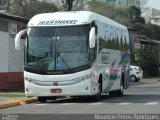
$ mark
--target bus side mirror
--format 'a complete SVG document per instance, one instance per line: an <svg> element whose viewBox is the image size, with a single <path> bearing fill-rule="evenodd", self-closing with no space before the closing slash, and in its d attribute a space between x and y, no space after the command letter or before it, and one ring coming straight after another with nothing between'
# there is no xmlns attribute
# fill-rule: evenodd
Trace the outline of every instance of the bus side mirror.
<svg viewBox="0 0 160 120"><path fill-rule="evenodd" d="M95 47L96 35L96 31L95 27L92 27L90 31L89 38L89 44L90 48L94 48Z"/></svg>
<svg viewBox="0 0 160 120"><path fill-rule="evenodd" d="M26 33L27 29L21 31L16 35L15 40L15 48L16 50L20 50L21 48L21 46L20 41L22 36Z"/></svg>

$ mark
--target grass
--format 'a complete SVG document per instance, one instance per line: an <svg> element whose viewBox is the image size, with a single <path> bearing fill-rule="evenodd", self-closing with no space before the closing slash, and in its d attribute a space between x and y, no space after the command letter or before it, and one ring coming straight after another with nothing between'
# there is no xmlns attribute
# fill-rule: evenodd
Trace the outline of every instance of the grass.
<svg viewBox="0 0 160 120"><path fill-rule="evenodd" d="M25 94L21 93L0 93L0 97L7 97L12 98L21 97L25 97Z"/></svg>

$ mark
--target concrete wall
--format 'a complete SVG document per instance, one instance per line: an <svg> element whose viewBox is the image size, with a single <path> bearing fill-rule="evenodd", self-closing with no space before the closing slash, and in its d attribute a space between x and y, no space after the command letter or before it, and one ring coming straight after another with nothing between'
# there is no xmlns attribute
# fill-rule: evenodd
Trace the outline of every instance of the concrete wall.
<svg viewBox="0 0 160 120"><path fill-rule="evenodd" d="M0 31L0 72L4 72L8 71L8 40L9 36L7 32L4 32Z"/></svg>
<svg viewBox="0 0 160 120"><path fill-rule="evenodd" d="M23 75L23 64L24 60L23 51L16 51L15 48L15 41L14 39L16 34L19 30L25 26L25 24L21 22L14 21L5 19L6 23L7 21L7 26L3 26L3 27L7 27L7 30L4 30L4 31L0 29L0 91L4 91L9 90L9 91L14 90L23 90L24 86ZM1 23L2 19L2 17L0 20Z"/></svg>
<svg viewBox="0 0 160 120"><path fill-rule="evenodd" d="M150 23L156 25L160 26L160 16L155 16L150 19Z"/></svg>

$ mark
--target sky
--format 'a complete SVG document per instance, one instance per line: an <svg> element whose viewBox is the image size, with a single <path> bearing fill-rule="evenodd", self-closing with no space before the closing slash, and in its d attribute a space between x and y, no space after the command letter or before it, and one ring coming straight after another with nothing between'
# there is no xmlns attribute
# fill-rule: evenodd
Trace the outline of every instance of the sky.
<svg viewBox="0 0 160 120"><path fill-rule="evenodd" d="M148 4L147 2L146 7L156 8L156 9L160 10L160 0L148 0Z"/></svg>

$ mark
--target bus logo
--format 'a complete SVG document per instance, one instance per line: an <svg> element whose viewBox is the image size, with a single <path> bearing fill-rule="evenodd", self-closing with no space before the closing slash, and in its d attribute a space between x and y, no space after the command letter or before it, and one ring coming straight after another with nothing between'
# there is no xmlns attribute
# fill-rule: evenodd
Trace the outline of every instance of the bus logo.
<svg viewBox="0 0 160 120"><path fill-rule="evenodd" d="M54 82L53 83L54 86L58 86L58 82L56 81Z"/></svg>

